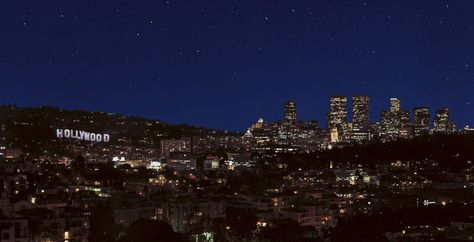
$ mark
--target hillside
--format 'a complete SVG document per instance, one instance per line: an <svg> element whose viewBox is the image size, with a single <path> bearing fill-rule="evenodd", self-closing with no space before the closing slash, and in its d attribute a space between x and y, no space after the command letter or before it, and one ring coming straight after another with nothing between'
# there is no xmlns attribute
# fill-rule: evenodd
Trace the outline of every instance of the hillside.
<svg viewBox="0 0 474 242"><path fill-rule="evenodd" d="M5 129L3 134L6 138L6 146L21 148L33 152L38 151L40 147L44 148L57 146L62 144L56 137L56 129L68 129L83 130L91 132L110 134L110 144L118 144L145 147L158 147L160 140L166 138L175 138L206 135L211 134L217 135L226 133L223 131L191 126L184 124L176 125L163 122L158 120L154 120L133 116L128 116L120 114L101 112L92 112L77 110L68 110L60 108L48 107L24 108L8 105L10 106L0 106L0 124L4 124Z"/></svg>

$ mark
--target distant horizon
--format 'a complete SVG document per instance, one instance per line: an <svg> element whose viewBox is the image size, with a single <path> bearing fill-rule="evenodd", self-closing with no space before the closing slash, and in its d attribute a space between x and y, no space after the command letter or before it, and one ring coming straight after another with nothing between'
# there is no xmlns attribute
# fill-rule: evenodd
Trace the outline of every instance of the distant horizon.
<svg viewBox="0 0 474 242"><path fill-rule="evenodd" d="M172 121L162 117L151 117L138 113L131 113L120 111L113 111L101 109L92 109L72 107L67 107L56 105L29 105L7 104L0 104L0 106L16 106L22 108L46 108L44 107L52 108L65 109L71 111L100 112L105 113L112 113L118 115L123 115L129 117L138 117L148 119L161 121L173 125L187 125L199 128L203 128L233 132L245 132L251 125L255 123L261 118L266 122L275 122L283 120L283 116L284 104L288 101L295 101L297 109L297 121L308 122L314 120L318 121L318 127L323 128L327 128L326 119L321 120L313 118L300 118L300 114L299 103L293 99L288 99L283 101L280 108L281 116L273 119L266 118L263 116L256 117L247 124L241 129L234 129L223 127L214 127L203 124L197 124L185 121L178 122ZM450 120L454 122L459 130L467 126L471 127L470 123L461 124L456 122L457 118L453 115L450 106L441 106L433 109L430 105L421 105L413 106L408 110L403 104L403 100L401 100L401 110L405 110L409 112L411 121L413 118L413 109L417 107L428 107L430 111L430 127L432 127L436 111L442 108L448 108L450 115ZM374 117L372 110L373 108L371 104L372 99L369 95L359 94L349 96L339 95L332 95L328 97L341 96L348 97L348 104L347 108L348 114L348 122L352 123L352 96L369 96L369 107L370 111L369 114L370 123L374 124L380 121L380 112L389 110L389 99L397 96L390 96L387 100L387 108L378 111ZM327 109L324 113L325 116L329 110L329 100L327 100Z"/></svg>

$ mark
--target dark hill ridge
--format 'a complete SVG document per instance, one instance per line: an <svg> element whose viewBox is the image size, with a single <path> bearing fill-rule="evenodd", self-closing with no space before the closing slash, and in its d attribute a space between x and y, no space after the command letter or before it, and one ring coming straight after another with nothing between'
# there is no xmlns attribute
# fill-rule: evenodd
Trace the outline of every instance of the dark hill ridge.
<svg viewBox="0 0 474 242"><path fill-rule="evenodd" d="M7 147L12 147L25 148L29 150L36 150L41 146L47 147L53 145L57 145L58 141L56 137L56 129L68 129L83 130L98 133L105 133L110 134L110 144L119 144L149 147L158 147L160 140L166 138L175 138L196 136L200 136L210 134L217 135L221 134L234 135L241 135L237 133L230 133L223 131L191 126L186 124L174 125L157 120L153 120L135 116L128 116L120 114L101 112L92 112L77 110L69 110L60 108L50 107L24 108L11 105L6 106L0 106L0 124L4 124L5 128L4 134L7 141Z"/></svg>
<svg viewBox="0 0 474 242"><path fill-rule="evenodd" d="M291 166L288 167L295 170L299 168L312 169L323 169L328 167L329 161L333 161L334 165L341 164L360 164L366 167L375 168L378 164L389 163L395 161L436 161L441 169L445 169L445 171L459 171L470 168L474 162L474 134L452 134L450 135L429 135L417 137L412 140L401 140L383 143L376 142L365 145L357 145L327 150L322 150L318 152L307 154L282 154L273 158L273 162L279 162L284 161Z"/></svg>

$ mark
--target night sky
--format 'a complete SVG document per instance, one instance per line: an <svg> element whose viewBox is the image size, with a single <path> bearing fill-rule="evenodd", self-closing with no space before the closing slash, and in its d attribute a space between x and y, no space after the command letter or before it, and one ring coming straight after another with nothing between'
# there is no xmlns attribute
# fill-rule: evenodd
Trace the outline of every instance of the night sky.
<svg viewBox="0 0 474 242"><path fill-rule="evenodd" d="M174 123L183 123L234 130L243 130L260 117L269 120L281 119L283 103L288 99L296 99L299 119L318 119L325 127L325 116L329 106L329 95L368 94L371 99L371 119L378 122L380 110L388 109L390 96L400 97L403 108L412 112L413 106L429 105L433 110L447 105L459 127L469 123L474 125L474 1L407 0L403 1L378 0L368 1L343 0L293 1L260 0L212 1L107 1L103 0L75 1L41 1L1 0L0 5L0 104L16 104L22 106L52 105L66 108L116 112L154 118Z"/></svg>

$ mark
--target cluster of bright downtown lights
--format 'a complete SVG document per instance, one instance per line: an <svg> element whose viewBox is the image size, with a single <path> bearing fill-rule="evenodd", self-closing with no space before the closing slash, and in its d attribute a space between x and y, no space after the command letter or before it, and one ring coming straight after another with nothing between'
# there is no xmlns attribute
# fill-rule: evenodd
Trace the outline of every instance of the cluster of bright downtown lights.
<svg viewBox="0 0 474 242"><path fill-rule="evenodd" d="M332 96L330 99L330 109L327 115L328 128L340 127L348 124L348 98L345 96ZM352 121L354 128L363 129L367 128L370 123L369 114L369 97L365 95L353 96L352 105ZM392 97L390 100L390 107L388 111L382 111L380 114L380 122L382 123L397 122L392 119L400 119L398 122L400 122L404 119L409 122L410 118L409 112L401 109L401 103L400 99ZM414 107L413 116L413 124L418 126L414 128L429 129L430 125L430 109L424 105L419 107ZM450 121L448 108L444 107L437 110L436 112L434 121L435 129L447 129ZM284 116L285 122L290 123L296 123L296 103L293 101L288 101L285 105ZM388 126L392 126L394 124L388 124ZM469 128L468 124L465 128Z"/></svg>

